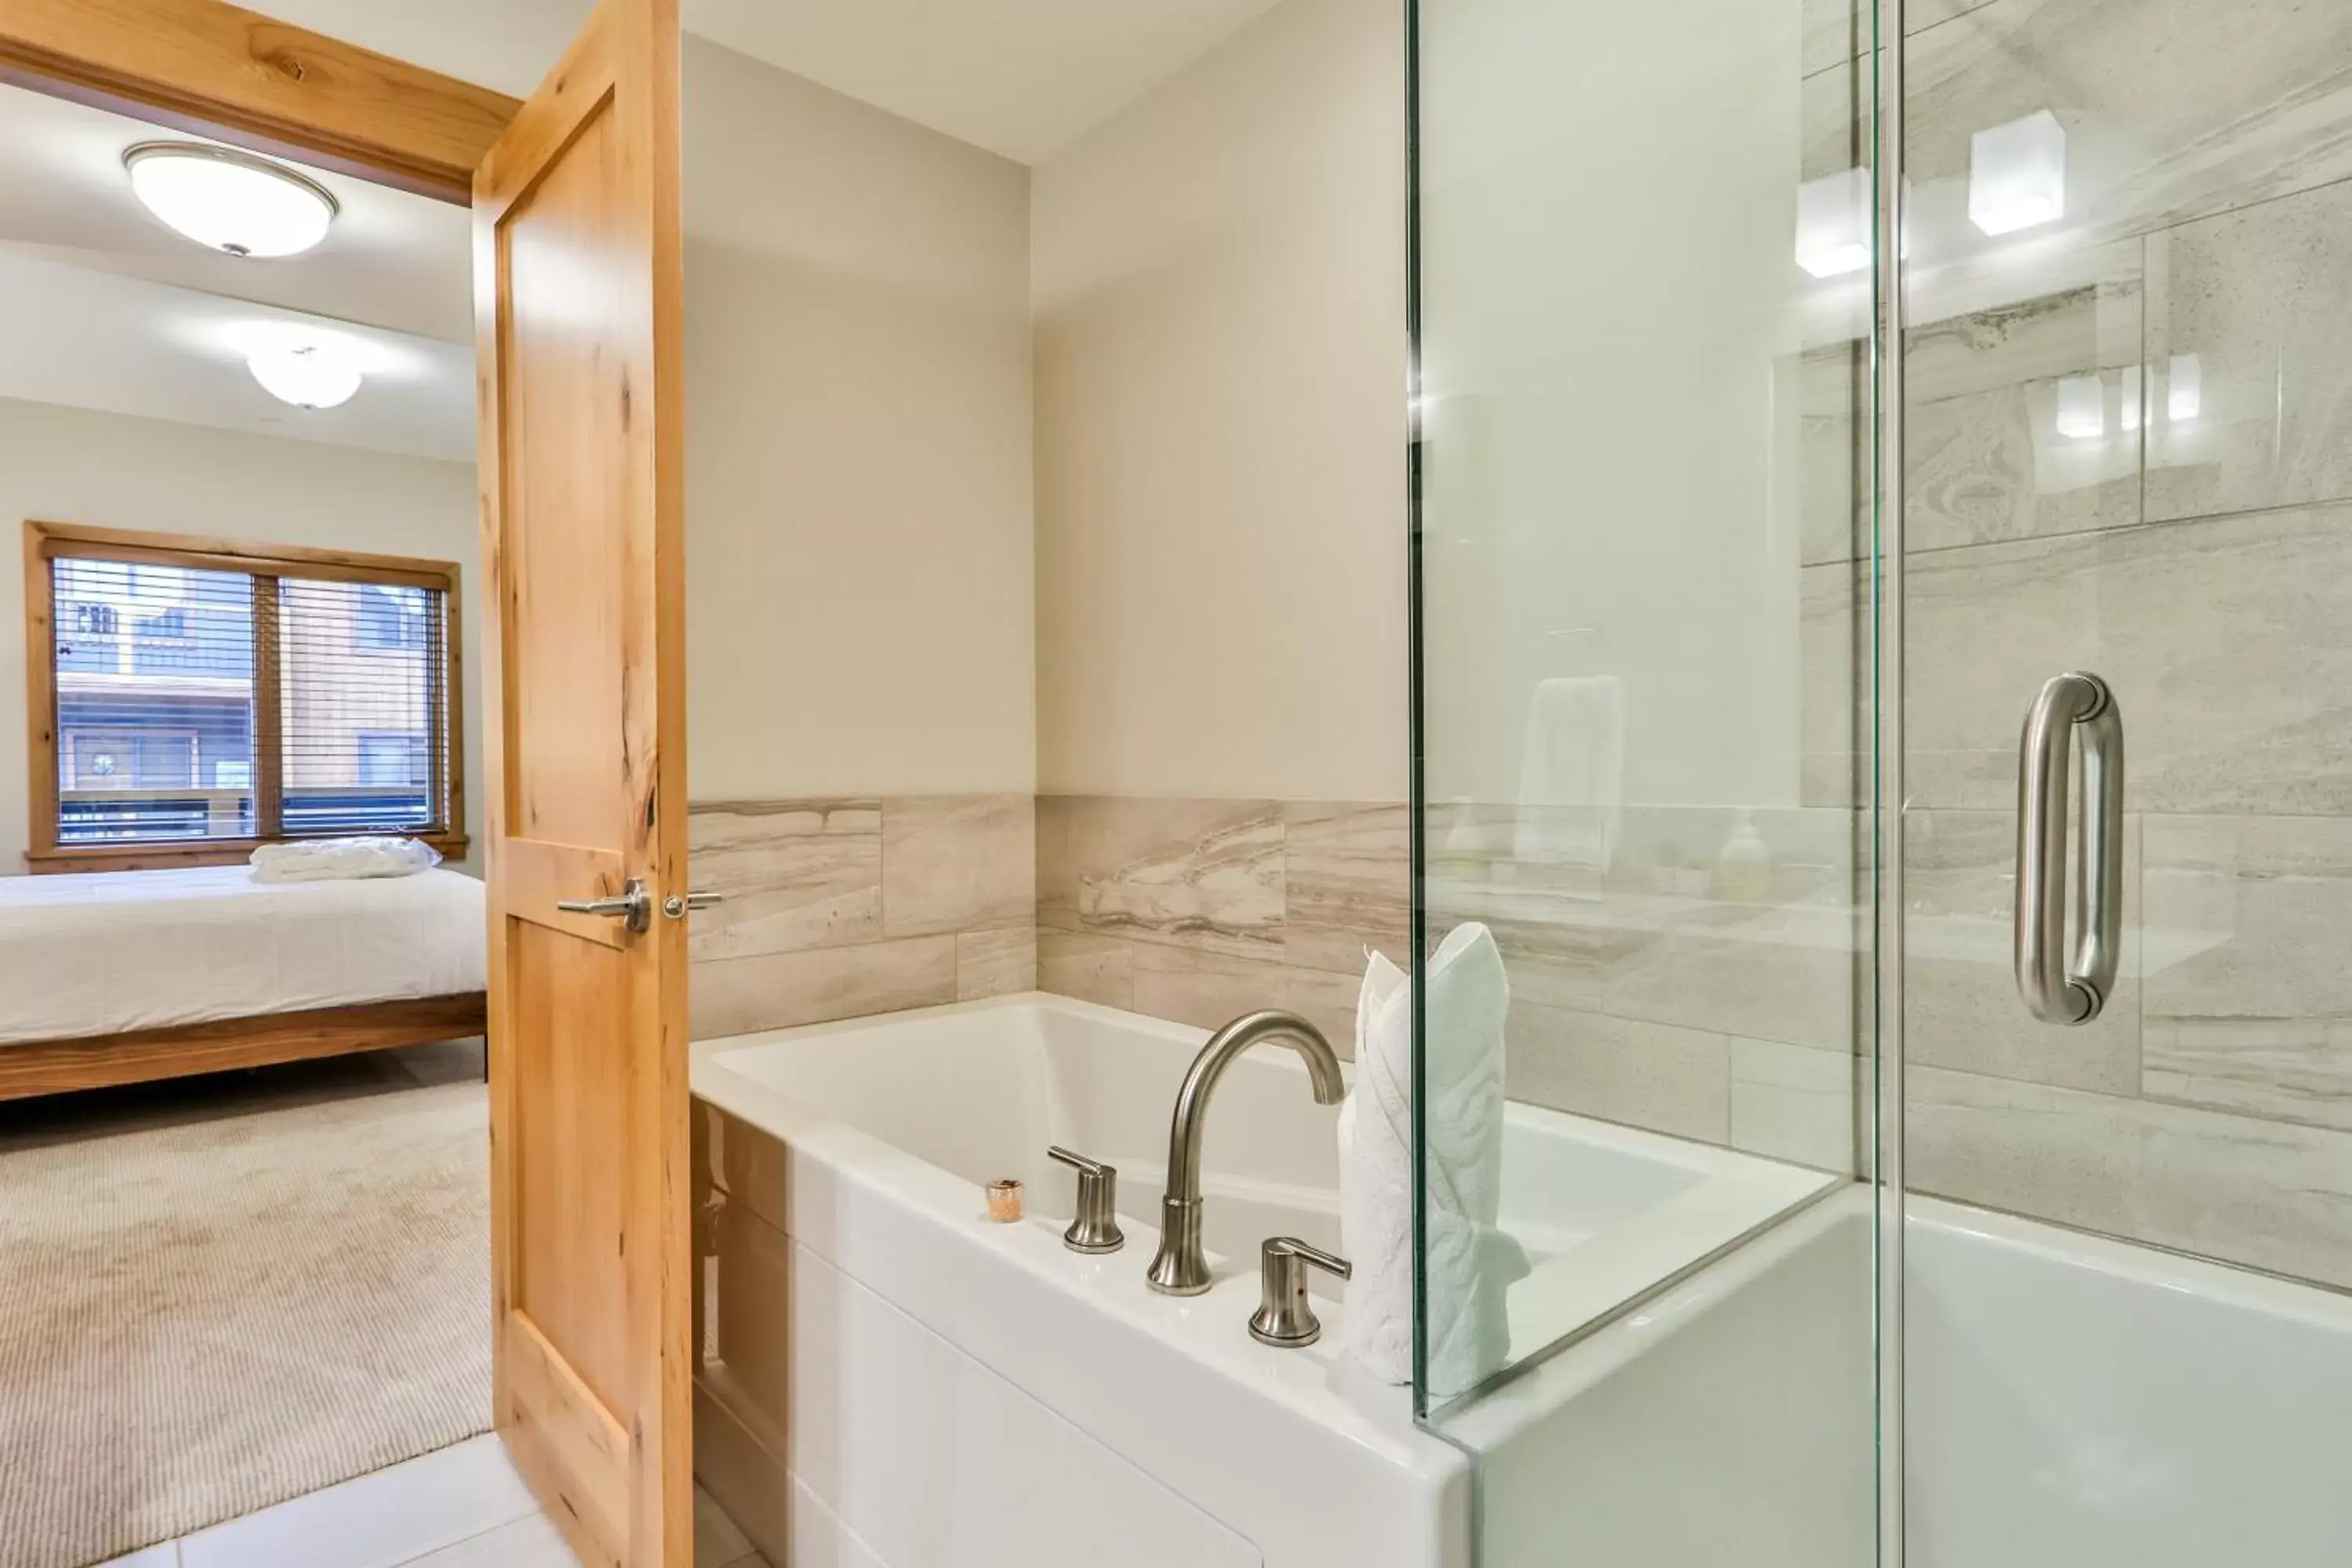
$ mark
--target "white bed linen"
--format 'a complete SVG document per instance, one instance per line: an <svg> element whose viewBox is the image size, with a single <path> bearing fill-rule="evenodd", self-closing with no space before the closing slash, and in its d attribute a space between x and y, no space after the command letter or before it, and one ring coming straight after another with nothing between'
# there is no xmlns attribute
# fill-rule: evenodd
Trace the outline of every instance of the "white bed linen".
<svg viewBox="0 0 2352 1568"><path fill-rule="evenodd" d="M0 1046L321 1007L466 993L485 987L485 919L482 884L446 868L394 879L258 885L243 866L0 879Z"/></svg>

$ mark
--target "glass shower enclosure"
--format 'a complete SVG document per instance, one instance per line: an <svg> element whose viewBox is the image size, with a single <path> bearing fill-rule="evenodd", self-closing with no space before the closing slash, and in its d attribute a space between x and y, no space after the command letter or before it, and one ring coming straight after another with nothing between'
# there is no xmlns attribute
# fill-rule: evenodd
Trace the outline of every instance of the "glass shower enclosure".
<svg viewBox="0 0 2352 1568"><path fill-rule="evenodd" d="M1422 1185L1416 1401L1424 1423L1473 1456L1484 1563L1960 1568L2352 1563L2352 12L2285 0L1678 0L1648 8L1418 0L1414 24L1415 837Z"/></svg>

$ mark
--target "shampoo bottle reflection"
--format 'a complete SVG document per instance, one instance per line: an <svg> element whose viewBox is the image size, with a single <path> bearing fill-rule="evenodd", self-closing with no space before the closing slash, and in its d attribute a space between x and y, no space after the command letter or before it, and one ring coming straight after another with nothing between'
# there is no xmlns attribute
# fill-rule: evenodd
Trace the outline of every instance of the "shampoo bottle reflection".
<svg viewBox="0 0 2352 1568"><path fill-rule="evenodd" d="M1713 896L1718 902L1763 903L1769 900L1772 866L1770 853L1753 824L1751 808L1736 807L1734 826L1718 851L1713 880Z"/></svg>

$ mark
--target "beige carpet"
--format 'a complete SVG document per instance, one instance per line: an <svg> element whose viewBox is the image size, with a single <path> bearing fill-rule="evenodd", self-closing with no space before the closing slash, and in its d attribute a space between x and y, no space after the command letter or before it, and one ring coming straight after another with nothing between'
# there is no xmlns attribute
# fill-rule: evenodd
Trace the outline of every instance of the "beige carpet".
<svg viewBox="0 0 2352 1568"><path fill-rule="evenodd" d="M74 1096L45 1122L38 1106L12 1108L0 1127L0 1568L80 1568L486 1431L490 1418L485 1087L450 1072L403 1073L389 1057L184 1087L146 1091L127 1112L119 1098Z"/></svg>

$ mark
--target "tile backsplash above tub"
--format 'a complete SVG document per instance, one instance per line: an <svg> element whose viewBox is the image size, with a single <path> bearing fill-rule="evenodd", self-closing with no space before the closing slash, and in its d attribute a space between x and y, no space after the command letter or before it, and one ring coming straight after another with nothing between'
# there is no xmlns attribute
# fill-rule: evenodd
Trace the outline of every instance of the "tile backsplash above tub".
<svg viewBox="0 0 2352 1568"><path fill-rule="evenodd" d="M1408 816L1402 804L1053 795L1037 801L1038 977L1043 989L1210 1028L1256 1007L1286 1006L1314 1020L1344 1055L1352 1051L1355 1002L1370 948L1402 963L1408 944Z"/></svg>
<svg viewBox="0 0 2352 1568"><path fill-rule="evenodd" d="M689 813L689 860L694 886L724 894L724 902L696 914L691 938L691 1027L695 1037L712 1037L1024 991L1035 985L1034 802L1024 793L697 803Z"/></svg>

